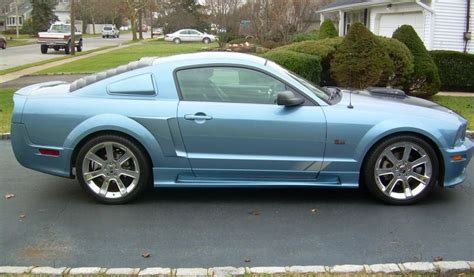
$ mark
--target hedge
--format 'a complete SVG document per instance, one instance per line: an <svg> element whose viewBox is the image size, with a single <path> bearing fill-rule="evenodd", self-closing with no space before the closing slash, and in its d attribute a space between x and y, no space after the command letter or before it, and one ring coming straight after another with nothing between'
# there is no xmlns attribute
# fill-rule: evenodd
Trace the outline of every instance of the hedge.
<svg viewBox="0 0 474 277"><path fill-rule="evenodd" d="M281 49L275 49L264 54L263 57L273 61L282 66L311 81L316 84L319 84L320 82L321 65L320 64L321 58L317 56Z"/></svg>
<svg viewBox="0 0 474 277"><path fill-rule="evenodd" d="M408 80L408 79L414 70L413 60L413 56L410 51L406 46L406 45L396 39L383 37L377 37L377 38L383 47L389 58L391 63L385 67L380 78L380 80L377 86L388 86L392 87L403 88L403 86Z"/></svg>
<svg viewBox="0 0 474 277"><path fill-rule="evenodd" d="M404 43L410 50L414 58L414 71L404 85L404 91L412 95L427 98L436 94L439 90L441 83L437 67L424 45L423 41L419 37L411 25L403 25L394 32L392 37Z"/></svg>
<svg viewBox="0 0 474 277"><path fill-rule="evenodd" d="M474 54L470 54L452 51L435 50L437 51L431 51L430 54L438 68L441 81L441 89L449 91L457 91L474 92Z"/></svg>
<svg viewBox="0 0 474 277"><path fill-rule="evenodd" d="M314 41L306 41L292 44L277 48L277 50L289 50L294 51L300 53L308 54L318 56L321 58L321 63L320 86L331 86L336 85L335 81L331 78L330 71L330 61L337 48L342 42L344 38L342 37L337 37L335 38L330 38Z"/></svg>
<svg viewBox="0 0 474 277"><path fill-rule="evenodd" d="M319 36L320 39L333 38L338 36L338 32L335 27L333 22L329 19L325 19L327 20L324 20L320 27L320 31Z"/></svg>

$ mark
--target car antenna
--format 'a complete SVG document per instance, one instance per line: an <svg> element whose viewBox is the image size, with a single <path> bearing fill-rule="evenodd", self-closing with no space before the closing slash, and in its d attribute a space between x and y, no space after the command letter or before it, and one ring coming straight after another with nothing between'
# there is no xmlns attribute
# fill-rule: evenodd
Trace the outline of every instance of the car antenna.
<svg viewBox="0 0 474 277"><path fill-rule="evenodd" d="M347 107L349 109L353 109L354 107L352 104L351 97L352 93L352 89L350 89L349 92L349 96L350 98L349 103Z"/></svg>

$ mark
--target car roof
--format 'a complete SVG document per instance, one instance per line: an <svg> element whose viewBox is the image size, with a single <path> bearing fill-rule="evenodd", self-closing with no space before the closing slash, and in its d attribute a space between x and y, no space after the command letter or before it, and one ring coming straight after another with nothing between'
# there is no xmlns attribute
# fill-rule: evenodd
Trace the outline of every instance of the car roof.
<svg viewBox="0 0 474 277"><path fill-rule="evenodd" d="M240 53L230 52L223 52L209 51L207 52L192 53L186 54L182 54L165 57L156 57L154 61L153 60L153 65L168 63L183 62L190 64L200 64L221 63L225 64L226 63L230 64L235 63L241 64L250 63L255 63L261 65L265 65L266 59L253 55Z"/></svg>

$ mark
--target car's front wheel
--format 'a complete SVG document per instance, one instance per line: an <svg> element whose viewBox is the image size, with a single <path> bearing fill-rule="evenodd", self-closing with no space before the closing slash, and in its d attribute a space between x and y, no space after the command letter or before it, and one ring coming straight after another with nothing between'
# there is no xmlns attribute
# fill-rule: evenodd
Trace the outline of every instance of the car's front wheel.
<svg viewBox="0 0 474 277"><path fill-rule="evenodd" d="M439 174L439 162L436 154L431 145L424 140L416 136L405 135L390 138L377 145L369 154L362 173L365 184L371 193L377 198L387 203L402 205L415 203L426 197L433 188L438 180Z"/></svg>
<svg viewBox="0 0 474 277"><path fill-rule="evenodd" d="M115 135L104 135L92 139L85 144L80 150L77 156L76 165L76 170L78 179L83 188L99 202L109 204L121 204L129 202L135 199L147 186L149 182L150 172L150 165L146 157L142 148L134 142L127 138Z"/></svg>
<svg viewBox="0 0 474 277"><path fill-rule="evenodd" d="M172 41L176 44L180 44L181 43L181 39L177 38L176 38Z"/></svg>
<svg viewBox="0 0 474 277"><path fill-rule="evenodd" d="M204 44L208 44L212 41L208 38L204 38L203 41Z"/></svg>

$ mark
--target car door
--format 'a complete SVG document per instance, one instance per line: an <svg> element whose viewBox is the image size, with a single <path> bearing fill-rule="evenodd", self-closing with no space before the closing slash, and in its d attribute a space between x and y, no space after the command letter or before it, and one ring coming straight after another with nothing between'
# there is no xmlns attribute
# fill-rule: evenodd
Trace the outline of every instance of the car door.
<svg viewBox="0 0 474 277"><path fill-rule="evenodd" d="M235 66L211 66L206 67L184 69L177 71L175 75L181 98L178 108L177 115L182 138L194 173L197 177L209 177L248 179L270 179L274 178L301 179L309 179L316 178L322 164L325 147L326 123L322 108L307 99L303 105L295 107L280 106L275 103L278 92L292 89L287 84L259 70Z"/></svg>
<svg viewBox="0 0 474 277"><path fill-rule="evenodd" d="M182 40L181 41L185 42L189 41L189 30L184 30L180 32L178 37Z"/></svg>
<svg viewBox="0 0 474 277"><path fill-rule="evenodd" d="M195 30L189 30L189 41L198 42L202 40L202 34Z"/></svg>

